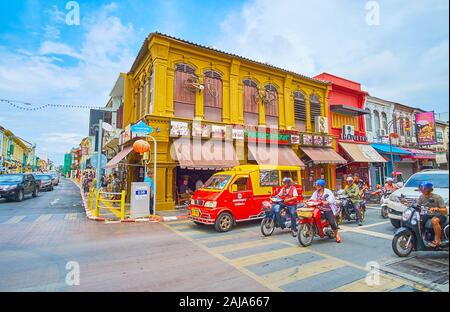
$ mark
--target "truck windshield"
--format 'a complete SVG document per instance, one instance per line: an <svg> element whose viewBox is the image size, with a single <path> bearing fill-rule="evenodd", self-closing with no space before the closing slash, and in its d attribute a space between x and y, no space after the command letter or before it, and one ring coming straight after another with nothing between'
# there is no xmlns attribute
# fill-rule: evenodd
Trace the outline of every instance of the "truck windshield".
<svg viewBox="0 0 450 312"><path fill-rule="evenodd" d="M214 175L203 185L202 189L209 189L218 190L222 190L225 188L231 177L230 175Z"/></svg>
<svg viewBox="0 0 450 312"><path fill-rule="evenodd" d="M440 174L434 173L436 174L424 174L420 173L422 174L418 174L411 176L411 178L406 182L405 187L419 187L419 185L423 182L432 182L435 189L436 188L449 188L449 175L444 173Z"/></svg>

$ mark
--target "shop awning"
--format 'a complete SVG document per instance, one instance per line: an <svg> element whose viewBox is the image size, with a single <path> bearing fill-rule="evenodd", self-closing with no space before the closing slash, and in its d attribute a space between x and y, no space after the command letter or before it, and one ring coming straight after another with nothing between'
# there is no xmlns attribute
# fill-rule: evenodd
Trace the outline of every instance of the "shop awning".
<svg viewBox="0 0 450 312"><path fill-rule="evenodd" d="M195 140L193 141L189 139L179 139L174 141L172 148L172 156L178 161L181 168L211 170L220 170L229 169L239 165L235 150L231 142L216 141L212 141L203 142Z"/></svg>
<svg viewBox="0 0 450 312"><path fill-rule="evenodd" d="M296 166L305 167L305 165L295 153L290 146L274 146L258 144L248 144L249 154L249 160L251 155L255 161L256 160L259 165L290 166Z"/></svg>
<svg viewBox="0 0 450 312"><path fill-rule="evenodd" d="M338 143L351 158L353 162L372 163L383 162L387 162L372 146L368 145L361 144L345 143Z"/></svg>
<svg viewBox="0 0 450 312"><path fill-rule="evenodd" d="M332 112L348 115L357 116L368 114L369 114L369 112L363 109L357 108L342 104L339 104L335 105L330 105L330 108Z"/></svg>
<svg viewBox="0 0 450 312"><path fill-rule="evenodd" d="M330 148L323 148L305 147L300 148L303 150L308 157L312 160L314 164L343 164L347 163L347 161L337 153L337 152Z"/></svg>
<svg viewBox="0 0 450 312"><path fill-rule="evenodd" d="M429 159L433 160L436 159L436 155L433 151L414 149L407 149L408 153L409 151L411 155L407 157L414 159Z"/></svg>
<svg viewBox="0 0 450 312"><path fill-rule="evenodd" d="M390 149L391 151L390 145L386 144L381 144L375 143L370 145L378 151L378 152L386 154L390 154ZM411 153L410 152L406 150L393 145L392 148L392 153L398 155L406 156L407 155L411 155Z"/></svg>
<svg viewBox="0 0 450 312"><path fill-rule="evenodd" d="M109 161L104 168L109 169L116 167L120 161L124 159L133 149L133 147L131 146L127 146L129 147L126 147Z"/></svg>
<svg viewBox="0 0 450 312"><path fill-rule="evenodd" d="M446 153L444 152L440 152L436 153L436 163L439 164L444 164L448 162Z"/></svg>

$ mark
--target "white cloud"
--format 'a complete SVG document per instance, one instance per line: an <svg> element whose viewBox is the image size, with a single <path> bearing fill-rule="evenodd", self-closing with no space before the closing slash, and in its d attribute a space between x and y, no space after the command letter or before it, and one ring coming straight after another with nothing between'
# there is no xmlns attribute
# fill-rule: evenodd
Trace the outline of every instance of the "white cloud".
<svg viewBox="0 0 450 312"><path fill-rule="evenodd" d="M0 45L0 94L5 98L25 101L37 104L47 104L84 105L94 107L106 106L109 93L120 72L128 71L135 56L128 48L134 46L139 38L135 38L133 26L122 24L122 21L113 14L118 5L113 3L104 7L93 15L87 15L80 27L84 37L78 45L58 40L50 40L44 36L38 48L34 50L21 48L13 51ZM8 125L15 133L37 144L37 149L42 149L49 153L49 157L60 157L54 160L62 164L60 155L79 143L81 138L88 134L89 109L48 109L34 112L20 111L7 106L2 108L2 116L8 121ZM60 13L55 13L57 18L61 18Z"/></svg>
<svg viewBox="0 0 450 312"><path fill-rule="evenodd" d="M221 23L221 34L213 44L221 49L311 76L318 74L324 71L343 76L362 83L368 91L374 95L393 100L404 101L405 104L424 107L428 109L439 107L441 111L447 110L448 90L443 84L448 84L448 15L448 4L446 0L434 1L432 7L427 1L380 1L380 26L370 26L366 24L366 1L346 1L344 5L342 0L312 1L286 0L275 2L268 0L255 0L245 3L241 10L229 14ZM434 101L424 102L423 93L439 98L439 102Z"/></svg>

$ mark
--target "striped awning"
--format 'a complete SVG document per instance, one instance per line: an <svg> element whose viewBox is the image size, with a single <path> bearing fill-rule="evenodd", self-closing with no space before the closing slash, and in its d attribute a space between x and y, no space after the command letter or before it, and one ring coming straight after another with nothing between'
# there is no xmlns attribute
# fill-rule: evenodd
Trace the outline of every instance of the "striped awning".
<svg viewBox="0 0 450 312"><path fill-rule="evenodd" d="M432 151L427 150L413 149L406 149L407 151L411 153L411 155L405 157L416 159L428 159L432 160L436 159L436 153Z"/></svg>

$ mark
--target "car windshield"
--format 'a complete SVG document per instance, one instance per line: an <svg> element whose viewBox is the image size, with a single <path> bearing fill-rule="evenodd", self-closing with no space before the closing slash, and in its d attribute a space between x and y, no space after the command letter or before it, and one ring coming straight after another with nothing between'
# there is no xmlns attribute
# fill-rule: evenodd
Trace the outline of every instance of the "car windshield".
<svg viewBox="0 0 450 312"><path fill-rule="evenodd" d="M432 182L434 186L434 188L449 188L449 174L443 173L438 173L440 174L434 173L435 174L429 173L431 174L418 174L411 176L411 178L406 182L405 187L419 187L419 185L423 182Z"/></svg>
<svg viewBox="0 0 450 312"><path fill-rule="evenodd" d="M37 174L36 179L41 180L51 180L51 176L49 175L38 175Z"/></svg>
<svg viewBox="0 0 450 312"><path fill-rule="evenodd" d="M226 175L214 175L216 176L212 176L203 186L202 189L207 189L222 190L225 188L231 177L232 176Z"/></svg>
<svg viewBox="0 0 450 312"><path fill-rule="evenodd" d="M0 183L18 183L22 181L23 180L23 176L21 175L0 175Z"/></svg>

